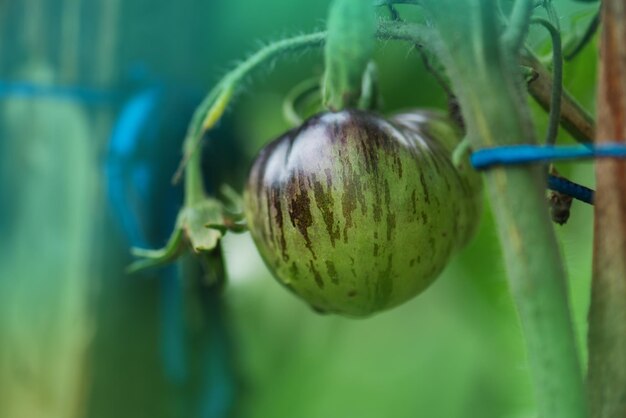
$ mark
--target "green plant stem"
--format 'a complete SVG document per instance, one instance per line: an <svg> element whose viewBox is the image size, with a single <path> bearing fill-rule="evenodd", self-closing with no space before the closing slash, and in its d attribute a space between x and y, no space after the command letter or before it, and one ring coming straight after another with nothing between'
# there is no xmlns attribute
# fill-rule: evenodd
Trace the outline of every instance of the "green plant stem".
<svg viewBox="0 0 626 418"><path fill-rule="evenodd" d="M427 45L435 41L435 32L430 28L423 25L403 22L387 22L385 21L380 23L376 33L378 38L386 40L399 40L422 46Z"/></svg>
<svg viewBox="0 0 626 418"><path fill-rule="evenodd" d="M192 155L185 172L185 182L184 186L185 206L188 207L200 202L206 197L204 187L204 183L202 175L201 160L201 152L197 152Z"/></svg>
<svg viewBox="0 0 626 418"><path fill-rule="evenodd" d="M502 37L502 41L505 47L514 53L518 52L521 49L527 34L529 26L528 24L531 18L535 6L531 0L517 0L514 4L511 14L509 23Z"/></svg>
<svg viewBox="0 0 626 418"><path fill-rule="evenodd" d="M553 0L542 0L542 6L545 10L547 14L549 23L556 29L558 33L560 30L560 20L556 8L554 7Z"/></svg>
<svg viewBox="0 0 626 418"><path fill-rule="evenodd" d="M530 367L539 413L543 418L581 418L586 416L583 380L571 320L565 274L545 199L545 176L539 165L525 167L493 169L485 174L487 189L495 214L506 263L511 290L518 309L526 341ZM524 0L516 2L511 23L501 43L499 24L492 4L479 0L423 0L423 4L439 31L439 53L445 63L461 104L468 129L468 137L474 148L521 143L537 143L525 99L518 54L530 21L530 13L534 5L532 1Z"/></svg>
<svg viewBox="0 0 626 418"><path fill-rule="evenodd" d="M561 118L563 73L563 61L560 31L550 22L541 18L535 18L530 21L546 28L550 34L552 40L553 58L553 80L550 104L549 126L547 131L545 143L548 145L555 145L558 133L558 129Z"/></svg>
<svg viewBox="0 0 626 418"><path fill-rule="evenodd" d="M592 418L620 418L626 416L626 183L624 177L626 162L622 159L603 159L596 162L597 187L595 205L593 273L588 338L589 355L587 384ZM598 94L598 124L597 143L617 142L626 143L626 43L626 8L623 0L604 0L602 6L602 26Z"/></svg>
<svg viewBox="0 0 626 418"><path fill-rule="evenodd" d="M328 22L328 34L324 50L325 66L323 89L324 104L328 109L336 111L341 109L358 107L363 81L364 74L373 54L375 43L376 17L374 7L370 4L361 0L333 0L330 7Z"/></svg>
<svg viewBox="0 0 626 418"><path fill-rule="evenodd" d="M322 31L286 39L267 45L255 53L222 78L206 97L195 111L189 126L187 135L184 142L183 149L184 156L174 178L174 183L178 180L192 155L196 153L202 138L203 133L211 129L221 116L228 105L230 99L241 86L243 80L259 67L283 55L315 47L322 46L326 38L326 32ZM212 114L213 110L215 114L212 126L207 124L207 116Z"/></svg>

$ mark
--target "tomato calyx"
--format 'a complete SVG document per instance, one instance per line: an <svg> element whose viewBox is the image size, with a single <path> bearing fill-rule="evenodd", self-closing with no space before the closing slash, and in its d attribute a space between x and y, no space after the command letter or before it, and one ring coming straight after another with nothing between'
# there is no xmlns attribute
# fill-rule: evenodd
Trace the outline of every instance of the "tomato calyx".
<svg viewBox="0 0 626 418"><path fill-rule="evenodd" d="M244 232L246 229L241 208L241 199L233 189L225 186L220 190L224 196L223 200L207 196L186 205L180 210L174 230L164 248L154 250L150 249L132 248L132 253L137 259L127 267L127 273L133 273L147 269L158 267L174 262L184 254L190 252L201 257L212 257L219 247L220 241L227 232Z"/></svg>

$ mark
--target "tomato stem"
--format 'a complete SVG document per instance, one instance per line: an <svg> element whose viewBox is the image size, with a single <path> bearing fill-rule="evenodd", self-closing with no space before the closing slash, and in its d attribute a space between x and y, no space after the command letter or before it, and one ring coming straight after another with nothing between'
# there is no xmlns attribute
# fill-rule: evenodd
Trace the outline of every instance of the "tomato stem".
<svg viewBox="0 0 626 418"><path fill-rule="evenodd" d="M185 172L185 184L184 188L185 206L189 207L199 202L205 198L204 182L202 177L201 160L201 152L197 152L193 154Z"/></svg>
<svg viewBox="0 0 626 418"><path fill-rule="evenodd" d="M545 196L545 173L541 166L491 169L485 175L488 193L495 213L501 243L505 258L511 291L519 311L523 331L526 339L530 371L534 384L539 416L555 418L581 418L586 416L585 391L569 306L566 276L549 216ZM516 0L508 26L504 31L491 4L480 0L423 0L422 4L429 14L437 29L440 58L445 65L464 113L469 139L474 149L523 143L535 144L537 140L526 100L519 63L519 57L531 19L533 0Z"/></svg>
<svg viewBox="0 0 626 418"><path fill-rule="evenodd" d="M325 67L323 96L325 106L331 110L336 111L348 108L354 108L358 106L365 71L374 51L376 24L375 8L369 3L359 0L334 0L330 7L328 22L328 33L325 48Z"/></svg>
<svg viewBox="0 0 626 418"><path fill-rule="evenodd" d="M224 76L205 98L195 111L189 126L183 146L183 158L172 182L178 182L192 155L196 153L204 133L214 127L218 122L245 78L258 68L282 55L321 46L326 38L326 32L317 32L303 35L278 41L265 46ZM208 118L209 114L214 117Z"/></svg>

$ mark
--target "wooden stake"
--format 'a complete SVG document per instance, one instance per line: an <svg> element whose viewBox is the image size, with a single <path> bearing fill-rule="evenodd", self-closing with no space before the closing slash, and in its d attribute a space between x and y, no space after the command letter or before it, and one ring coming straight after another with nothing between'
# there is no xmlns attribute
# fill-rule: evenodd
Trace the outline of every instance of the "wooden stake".
<svg viewBox="0 0 626 418"><path fill-rule="evenodd" d="M597 188L595 204L593 276L588 339L589 351L588 384L589 401L592 418L620 418L626 416L626 160L604 159L596 163ZM598 95L597 142L626 142L626 0L604 0L602 14L601 56Z"/></svg>

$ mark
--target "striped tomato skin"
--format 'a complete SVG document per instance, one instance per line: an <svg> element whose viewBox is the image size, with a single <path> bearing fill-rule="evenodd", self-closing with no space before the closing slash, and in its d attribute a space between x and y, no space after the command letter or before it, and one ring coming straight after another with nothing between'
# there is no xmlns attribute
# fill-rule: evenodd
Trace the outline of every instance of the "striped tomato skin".
<svg viewBox="0 0 626 418"><path fill-rule="evenodd" d="M459 139L458 133L445 117L431 112L407 112L387 120L377 115L355 110L316 115L297 128L288 132L261 150L250 171L244 199L247 222L256 245L263 259L277 280L319 311L361 317L399 305L424 290L444 268L451 255L465 244L474 232L480 216L481 202L481 184L479 176L468 167L453 167L451 153Z"/></svg>

